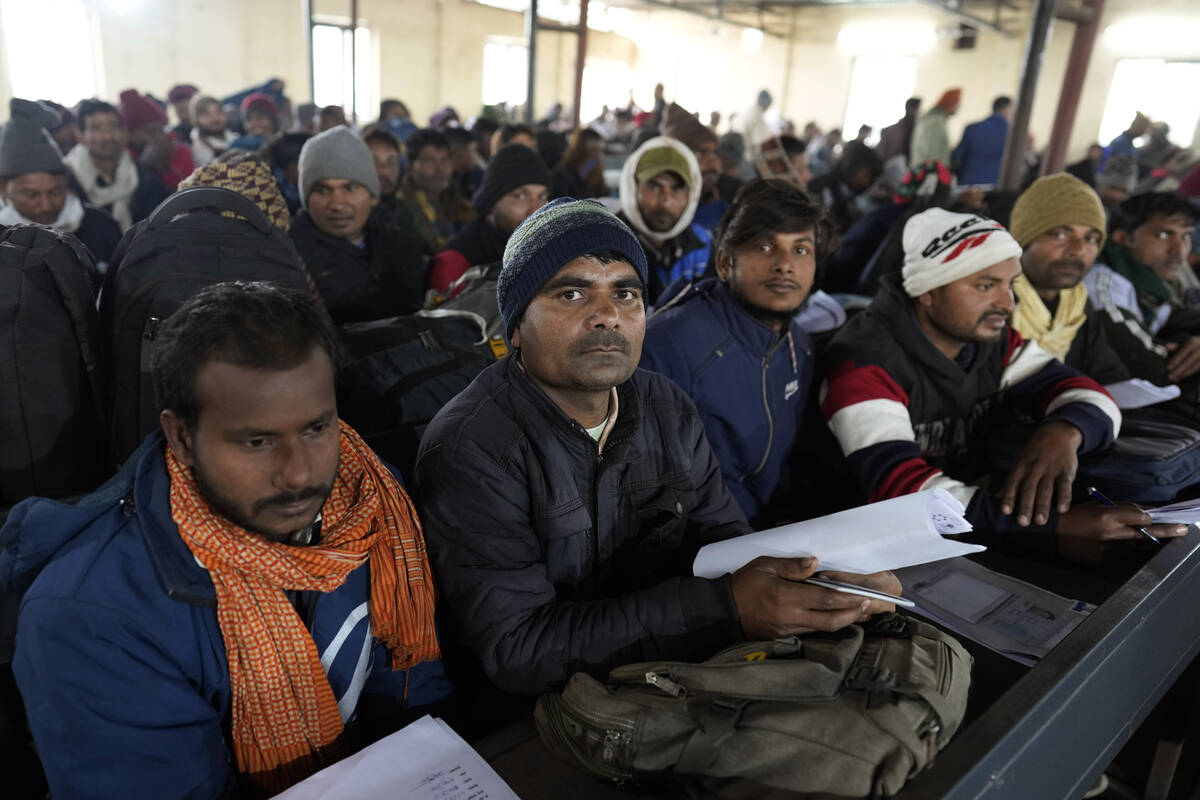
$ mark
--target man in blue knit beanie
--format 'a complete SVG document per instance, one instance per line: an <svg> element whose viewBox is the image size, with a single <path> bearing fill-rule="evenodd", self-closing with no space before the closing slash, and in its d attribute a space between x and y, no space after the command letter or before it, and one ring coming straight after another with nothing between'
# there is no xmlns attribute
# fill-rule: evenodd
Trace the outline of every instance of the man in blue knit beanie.
<svg viewBox="0 0 1200 800"><path fill-rule="evenodd" d="M646 258L632 231L598 203L563 198L536 211L511 235L505 253L496 295L514 354L486 369L433 419L422 440L415 471L424 531L453 629L443 643L475 668L454 678L467 707L493 713L492 725L525 708L514 696L530 697L563 684L577 670L602 678L615 665L644 660L703 659L735 641L839 628L891 606L798 583L818 568L812 559L760 559L718 580L693 577L689 565L702 544L748 532L746 519L726 487L693 402L669 379L637 368L645 329ZM893 575L842 576L894 592L900 589Z"/></svg>

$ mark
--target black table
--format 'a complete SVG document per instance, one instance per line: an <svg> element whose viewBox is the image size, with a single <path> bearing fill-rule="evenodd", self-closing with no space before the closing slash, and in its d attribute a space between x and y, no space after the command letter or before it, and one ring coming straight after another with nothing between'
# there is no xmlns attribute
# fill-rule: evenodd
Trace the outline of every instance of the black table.
<svg viewBox="0 0 1200 800"><path fill-rule="evenodd" d="M1129 544L1096 566L1072 565L1010 553L987 552L975 558L991 569L1018 577L1062 595L1096 603L1100 606L1034 668L1026 668L964 639L976 659L971 700L963 727L931 768L914 778L898 796L904 800L1032 799L1081 797L1200 651L1200 534L1194 527L1188 536L1161 545ZM582 774L547 751L538 739L531 719L525 719L474 744L523 800L570 797L574 800L617 800L658 797L653 788L619 788Z"/></svg>

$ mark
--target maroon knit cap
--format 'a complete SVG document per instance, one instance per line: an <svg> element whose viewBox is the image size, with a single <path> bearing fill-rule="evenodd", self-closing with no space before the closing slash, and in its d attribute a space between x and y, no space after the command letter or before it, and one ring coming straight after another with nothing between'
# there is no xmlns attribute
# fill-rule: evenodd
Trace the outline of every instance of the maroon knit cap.
<svg viewBox="0 0 1200 800"><path fill-rule="evenodd" d="M165 124L167 120L166 115L160 107L143 96L136 89L128 89L120 92L120 109L121 115L128 130L133 130L151 123Z"/></svg>
<svg viewBox="0 0 1200 800"><path fill-rule="evenodd" d="M243 117L247 114L250 109L256 107L262 109L274 117L278 112L278 108L274 99L268 94L261 92L255 92L246 96L241 103L240 110Z"/></svg>

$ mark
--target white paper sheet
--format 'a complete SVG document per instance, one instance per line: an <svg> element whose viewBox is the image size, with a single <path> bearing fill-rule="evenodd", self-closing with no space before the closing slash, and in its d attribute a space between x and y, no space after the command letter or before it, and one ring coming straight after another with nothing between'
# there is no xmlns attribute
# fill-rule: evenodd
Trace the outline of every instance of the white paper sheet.
<svg viewBox="0 0 1200 800"><path fill-rule="evenodd" d="M1166 506L1146 509L1154 523L1200 524L1200 499L1184 501Z"/></svg>
<svg viewBox="0 0 1200 800"><path fill-rule="evenodd" d="M968 532L972 526L963 518L964 506L946 490L937 489L908 495L708 545L700 549L693 566L694 575L713 578L732 572L759 556L788 557L816 556L821 569L866 574L944 559L984 550L982 546L945 539L941 535Z"/></svg>
<svg viewBox="0 0 1200 800"><path fill-rule="evenodd" d="M1120 409L1133 409L1149 406L1179 397L1181 393L1180 388L1174 384L1159 386L1142 379L1137 378L1104 386L1105 390L1109 392Z"/></svg>
<svg viewBox="0 0 1200 800"><path fill-rule="evenodd" d="M426 716L354 755L332 765L276 796L275 800L377 800L381 798L405 798L409 800L519 800L516 794L472 748L441 720Z"/></svg>

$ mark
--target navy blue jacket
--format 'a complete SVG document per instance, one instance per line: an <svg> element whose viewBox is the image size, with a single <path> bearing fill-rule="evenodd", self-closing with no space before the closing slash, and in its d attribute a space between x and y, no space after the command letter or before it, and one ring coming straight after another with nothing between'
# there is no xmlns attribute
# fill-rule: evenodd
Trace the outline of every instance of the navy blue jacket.
<svg viewBox="0 0 1200 800"><path fill-rule="evenodd" d="M74 507L35 497L16 505L0 533L0 579L13 594L23 594L13 667L54 798L96 797L217 798L235 791L236 777L228 735L231 692L225 647L218 621L213 583L180 537L171 515L161 433L151 435L114 479ZM392 671L384 646L368 633L369 564L352 572L342 586L330 593L301 592L297 603L311 613L309 626L345 722L353 720L367 694L404 698L406 673ZM427 662L408 672L407 703L410 708L436 702L450 693L440 662Z"/></svg>
<svg viewBox="0 0 1200 800"><path fill-rule="evenodd" d="M686 287L673 303L668 299L648 323L640 366L672 378L696 404L707 438L721 466L722 479L753 526L764 521L759 518L772 495L785 481L786 464L801 427L807 395L813 378L813 357L810 337L794 320L783 337L747 313L734 299L725 283L710 278Z"/></svg>
<svg viewBox="0 0 1200 800"><path fill-rule="evenodd" d="M952 159L958 168L958 181L960 185L997 184L1009 125L1007 118L999 114L994 114L986 119L966 126L960 143L952 154Z"/></svg>

